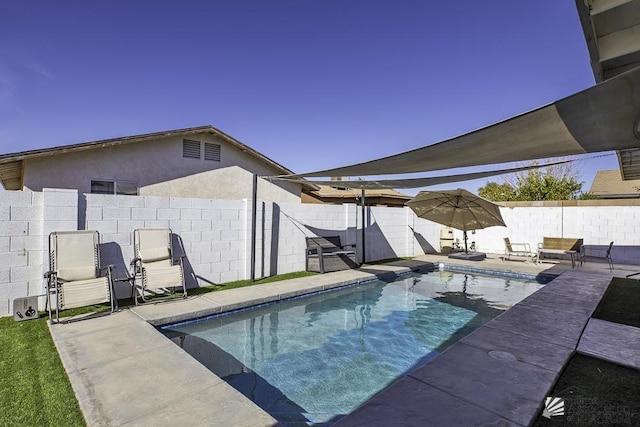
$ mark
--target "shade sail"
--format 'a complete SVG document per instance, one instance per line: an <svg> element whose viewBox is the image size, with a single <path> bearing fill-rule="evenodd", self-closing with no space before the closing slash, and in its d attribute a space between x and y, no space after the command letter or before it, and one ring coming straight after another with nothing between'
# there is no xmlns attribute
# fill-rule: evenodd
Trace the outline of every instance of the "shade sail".
<svg viewBox="0 0 640 427"><path fill-rule="evenodd" d="M526 166L488 171L433 177L413 178L389 180L376 180L328 181L310 181L302 178L282 176L278 177L270 177L270 179L283 180L298 183L346 187L354 189L373 189L392 188L396 189L409 188L417 188L456 182L460 182L477 179L506 174L510 174L533 169L558 165L571 162L573 160L567 160L543 164L534 164Z"/></svg>
<svg viewBox="0 0 640 427"><path fill-rule="evenodd" d="M327 170L293 175L309 177L350 176L378 175L423 172L461 167L485 165L599 152L640 148L640 141L635 135L636 121L640 112L640 66L604 82L551 104L469 133L417 149L371 161Z"/></svg>

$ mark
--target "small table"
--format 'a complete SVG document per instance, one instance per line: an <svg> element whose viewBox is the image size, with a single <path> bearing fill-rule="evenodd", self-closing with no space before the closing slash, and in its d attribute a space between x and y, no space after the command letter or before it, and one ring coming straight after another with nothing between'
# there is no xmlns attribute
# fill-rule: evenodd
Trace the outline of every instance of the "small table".
<svg viewBox="0 0 640 427"><path fill-rule="evenodd" d="M537 262L539 265L541 258L542 253L552 254L565 255L565 254L570 255L572 266L572 268L575 268L577 251L573 250L551 249L538 249L537 256Z"/></svg>

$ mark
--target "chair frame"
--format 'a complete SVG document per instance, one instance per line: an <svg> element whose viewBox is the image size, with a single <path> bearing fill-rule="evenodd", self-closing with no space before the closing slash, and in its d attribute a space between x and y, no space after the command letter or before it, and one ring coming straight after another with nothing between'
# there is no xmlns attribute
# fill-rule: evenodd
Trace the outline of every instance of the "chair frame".
<svg viewBox="0 0 640 427"><path fill-rule="evenodd" d="M95 278L105 277L107 278L109 293L109 300L111 308L111 313L115 312L118 308L117 298L114 289L112 275L113 265L109 265L104 267L100 266L100 236L98 231L88 230L79 230L77 231L55 231L49 234L49 270L44 275L47 299L46 304L49 317L49 322L53 324L53 311L51 298L54 294L56 304L55 308L56 316L56 323L60 323L61 298L61 294L64 283L73 283L73 281L64 282L60 282L58 277L57 254L54 249L54 241L58 235L69 234L90 233L94 234L94 252ZM62 306L62 310L66 309Z"/></svg>
<svg viewBox="0 0 640 427"><path fill-rule="evenodd" d="M583 262L586 262L586 259L602 259L608 261L610 271L614 271L614 265L611 256L611 251L614 243L615 242L611 241L608 246L606 250L602 249L591 249L591 251L595 251L600 254L588 254L589 249L584 244L580 248L580 266L582 266ZM603 253L604 251L604 255L598 255Z"/></svg>
<svg viewBox="0 0 640 427"><path fill-rule="evenodd" d="M508 237L503 238L505 245L505 259L510 260L511 255L518 256L530 257L532 261L536 258L536 253L532 251L529 243L512 243ZM518 247L522 247L522 250L514 249Z"/></svg>
<svg viewBox="0 0 640 427"><path fill-rule="evenodd" d="M182 297L186 299L187 295L184 261L185 255L180 255L177 259L174 257L173 238L172 230L168 228L144 228L134 230L134 258L130 263L132 271L130 280L132 291L131 297L134 301L135 305L138 305L138 295L144 303L149 301L145 296L145 292L152 293L158 295L155 290L160 289L164 293L171 295L176 292L166 288L147 288L145 285L145 271L143 259L138 255L140 251L139 246L140 242L138 240L139 232L143 230L148 231L167 231L169 238L169 259L171 262L171 266L179 265L182 271L182 283L171 287L177 288L182 287ZM138 280L140 284L137 284Z"/></svg>
<svg viewBox="0 0 640 427"><path fill-rule="evenodd" d="M355 245L350 244L342 245L340 237L336 236L312 237L306 237L305 271L324 273L351 269L359 267L355 250L345 250L346 247L352 247L355 249Z"/></svg>

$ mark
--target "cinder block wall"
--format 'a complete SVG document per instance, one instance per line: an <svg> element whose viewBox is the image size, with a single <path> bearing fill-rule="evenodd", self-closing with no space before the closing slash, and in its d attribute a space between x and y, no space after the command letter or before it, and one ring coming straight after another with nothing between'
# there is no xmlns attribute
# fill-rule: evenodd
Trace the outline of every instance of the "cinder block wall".
<svg viewBox="0 0 640 427"><path fill-rule="evenodd" d="M30 193L3 191L0 194L0 315L6 315L12 311L12 302L15 298L42 293L43 257L43 193Z"/></svg>
<svg viewBox="0 0 640 427"><path fill-rule="evenodd" d="M178 251L183 250L187 257L188 286L196 286L251 278L251 237L252 209L251 200L223 200L78 194L76 190L46 189L41 192L0 191L0 316L11 315L14 298L44 294L43 273L48 270L48 235L54 231L87 229L100 231L102 263L116 265L115 278L126 278L133 256L133 231L137 228L170 227L175 235L174 243ZM353 204L325 205L257 201L256 227L255 278L304 270L305 256L305 236L338 235L345 244L356 244L359 258L362 262L362 223L366 224L366 261L433 253L439 250L441 225L417 218L409 208L366 207L363 218L361 208ZM604 247L614 240L614 263L640 264L640 203L578 205L574 203L533 203L512 205L500 208L507 227L494 227L469 233L469 242L475 241L478 251L502 255L504 248L503 238L508 237L515 242L527 242L535 249L544 236L584 238L584 244ZM130 290L125 281L117 284L118 298L128 297ZM454 238L462 241L462 232L454 229ZM44 309L44 298L40 299L40 309Z"/></svg>

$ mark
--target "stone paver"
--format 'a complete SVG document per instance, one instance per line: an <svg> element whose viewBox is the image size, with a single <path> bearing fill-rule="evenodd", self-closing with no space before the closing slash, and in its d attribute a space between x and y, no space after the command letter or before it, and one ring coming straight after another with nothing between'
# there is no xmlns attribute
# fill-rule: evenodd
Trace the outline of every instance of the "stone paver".
<svg viewBox="0 0 640 427"><path fill-rule="evenodd" d="M424 367L411 374L411 376L465 402L492 412L501 417L521 425L528 425L533 416L537 413L549 389L559 373L522 362L509 353L490 351L458 342Z"/></svg>
<svg viewBox="0 0 640 427"><path fill-rule="evenodd" d="M559 312L552 309L543 309L536 307L529 307L518 304L491 321L485 326L507 332L516 333L528 337L564 346L573 349L577 344L581 333L589 317L577 319L570 313Z"/></svg>
<svg viewBox="0 0 640 427"><path fill-rule="evenodd" d="M561 370L573 353L573 349L563 346L505 331L495 329L486 326L482 326L475 331L461 340L462 343L489 351L493 351L506 352L512 354L518 361L537 366L552 371L557 372Z"/></svg>
<svg viewBox="0 0 640 427"><path fill-rule="evenodd" d="M621 365L637 369L640 369L640 328L610 322L598 319L591 319L588 324L583 334L578 346L577 351L582 354L605 360Z"/></svg>
<svg viewBox="0 0 640 427"><path fill-rule="evenodd" d="M500 426L515 426L520 425L509 421L479 407L467 403L412 377L408 376L401 379L389 387L385 393L374 396L365 406L361 407L345 418L337 422L336 426L345 427L351 426L358 427L364 426L373 427L404 426L410 427L439 426L471 426L475 425Z"/></svg>

